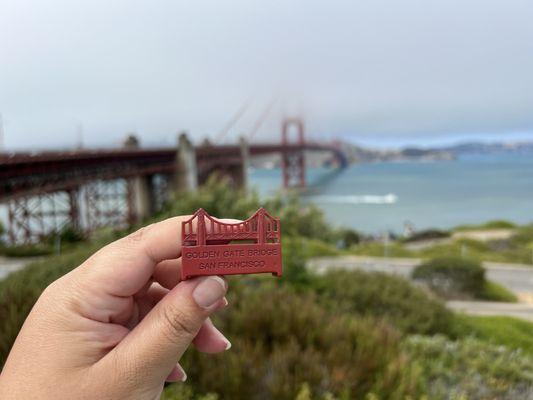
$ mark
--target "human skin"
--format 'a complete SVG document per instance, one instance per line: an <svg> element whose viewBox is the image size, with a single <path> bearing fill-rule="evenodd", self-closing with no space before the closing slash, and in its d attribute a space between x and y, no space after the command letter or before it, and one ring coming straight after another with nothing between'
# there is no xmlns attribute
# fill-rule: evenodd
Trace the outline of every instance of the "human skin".
<svg viewBox="0 0 533 400"><path fill-rule="evenodd" d="M0 376L0 400L23 399L159 399L165 381L184 381L186 376L178 361L192 342L200 352L217 353L229 349L230 343L210 321L209 315L227 305L225 297L228 283L219 276L202 277L179 282L179 271L181 264L181 222L190 217L175 217L143 228L101 249L81 265L48 286L37 301L25 322L14 344Z"/></svg>

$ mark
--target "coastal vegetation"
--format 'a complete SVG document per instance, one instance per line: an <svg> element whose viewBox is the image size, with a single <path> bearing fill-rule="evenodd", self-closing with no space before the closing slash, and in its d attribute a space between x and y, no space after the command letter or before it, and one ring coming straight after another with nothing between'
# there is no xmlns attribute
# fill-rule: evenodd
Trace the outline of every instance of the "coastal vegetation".
<svg viewBox="0 0 533 400"><path fill-rule="evenodd" d="M229 307L215 315L214 321L233 343L232 350L216 356L201 354L191 348L181 361L189 377L185 384L171 384L164 390L163 399L172 400L262 399L267 398L308 400L315 399L498 399L527 398L533 391L533 324L509 318L468 317L448 311L439 297L400 278L377 273L332 270L320 276L310 273L305 267L305 261L314 256L348 254L370 246L352 232L330 229L319 209L301 204L296 197L278 198L262 202L256 195L230 189L223 180L211 180L207 186L194 193L183 194L170 202L154 221L178 214L189 214L201 206L211 214L244 219L261 205L282 218L284 276L280 279L264 276L230 277ZM103 231L89 241L72 242L62 254L49 256L0 281L0 366L4 362L11 346L26 316L41 292L49 283L78 265L96 250L126 232ZM401 242L393 242L389 250L413 254ZM514 242L528 243L527 233L518 228ZM478 263L475 267L470 279L480 278ZM483 290L483 282L471 283L476 291Z"/></svg>
<svg viewBox="0 0 533 400"><path fill-rule="evenodd" d="M416 233L412 236L391 241L385 241L377 239L363 240L358 244L350 247L350 254L381 257L403 257L428 259L445 256L454 256L482 261L533 265L533 225L516 226L507 221L494 221L479 225L462 226L448 231L428 231Z"/></svg>
<svg viewBox="0 0 533 400"><path fill-rule="evenodd" d="M482 230L491 229L513 229L517 227L514 223L504 220L493 220L482 224L472 225L473 224L467 225L461 225L454 228L455 231Z"/></svg>
<svg viewBox="0 0 533 400"><path fill-rule="evenodd" d="M518 298L514 294L495 282L487 280L485 276L485 270L480 261L476 259L463 258L455 256L443 256L428 260L414 269L412 276L416 281L424 283L428 287L436 293L446 299L473 299L510 302L516 302Z"/></svg>
<svg viewBox="0 0 533 400"><path fill-rule="evenodd" d="M34 257L50 255L56 253L60 253L63 251L68 251L75 244L84 240L85 238L81 232L70 225L66 225L57 233L50 234L42 238L42 240L38 243L14 245L8 245L0 240L0 255L8 257ZM0 225L0 239L5 229Z"/></svg>

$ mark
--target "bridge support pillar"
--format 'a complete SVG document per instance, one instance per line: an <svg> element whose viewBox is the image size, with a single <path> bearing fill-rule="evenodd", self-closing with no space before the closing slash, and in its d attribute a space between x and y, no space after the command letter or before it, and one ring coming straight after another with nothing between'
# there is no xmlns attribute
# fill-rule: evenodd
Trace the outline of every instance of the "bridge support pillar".
<svg viewBox="0 0 533 400"><path fill-rule="evenodd" d="M155 205L156 201L155 196L155 190L152 178L154 177L150 175L148 176L139 176L131 178L129 191L131 191L128 196L128 203L130 224L139 223L152 215L155 211Z"/></svg>
<svg viewBox="0 0 533 400"><path fill-rule="evenodd" d="M81 230L80 210L79 203L80 203L79 188L75 188L77 189L72 189L67 191L69 211L69 216L71 227L75 230Z"/></svg>
<svg viewBox="0 0 533 400"><path fill-rule="evenodd" d="M198 172L195 148L185 133L184 132L179 135L178 142L178 146L176 156L176 168L174 189L177 191L195 191L198 187Z"/></svg>
<svg viewBox="0 0 533 400"><path fill-rule="evenodd" d="M249 180L248 173L250 165L250 154L249 145L245 137L241 137L239 141L240 148L241 154L242 166L242 170L241 187L246 191L249 187Z"/></svg>

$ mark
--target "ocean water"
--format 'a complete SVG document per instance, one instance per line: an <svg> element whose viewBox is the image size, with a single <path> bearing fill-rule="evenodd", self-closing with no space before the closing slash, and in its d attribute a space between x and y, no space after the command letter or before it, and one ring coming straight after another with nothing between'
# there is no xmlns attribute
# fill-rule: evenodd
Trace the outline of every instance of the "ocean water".
<svg viewBox="0 0 533 400"><path fill-rule="evenodd" d="M304 201L313 203L321 208L332 225L349 227L368 233L377 234L389 231L401 233L407 221L417 229L436 228L448 228L459 225L480 223L496 219L504 219L519 223L533 222L533 157L522 155L468 155L454 161L428 162L390 162L354 165L337 174L325 169L311 169L307 175L311 187L301 196ZM255 170L251 172L251 182L262 196L273 195L281 186L281 170Z"/></svg>

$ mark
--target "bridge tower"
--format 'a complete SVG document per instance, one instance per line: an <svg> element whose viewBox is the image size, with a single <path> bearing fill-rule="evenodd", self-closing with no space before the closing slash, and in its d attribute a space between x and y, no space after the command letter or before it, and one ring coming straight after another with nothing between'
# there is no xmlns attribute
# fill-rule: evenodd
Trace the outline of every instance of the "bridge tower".
<svg viewBox="0 0 533 400"><path fill-rule="evenodd" d="M305 143L304 132L304 124L301 119L293 118L288 118L283 121L282 130L282 144L283 148L282 153L282 162L283 182L284 188L305 187L306 185L306 168L304 148ZM293 126L296 130L296 142L289 142L289 134Z"/></svg>

